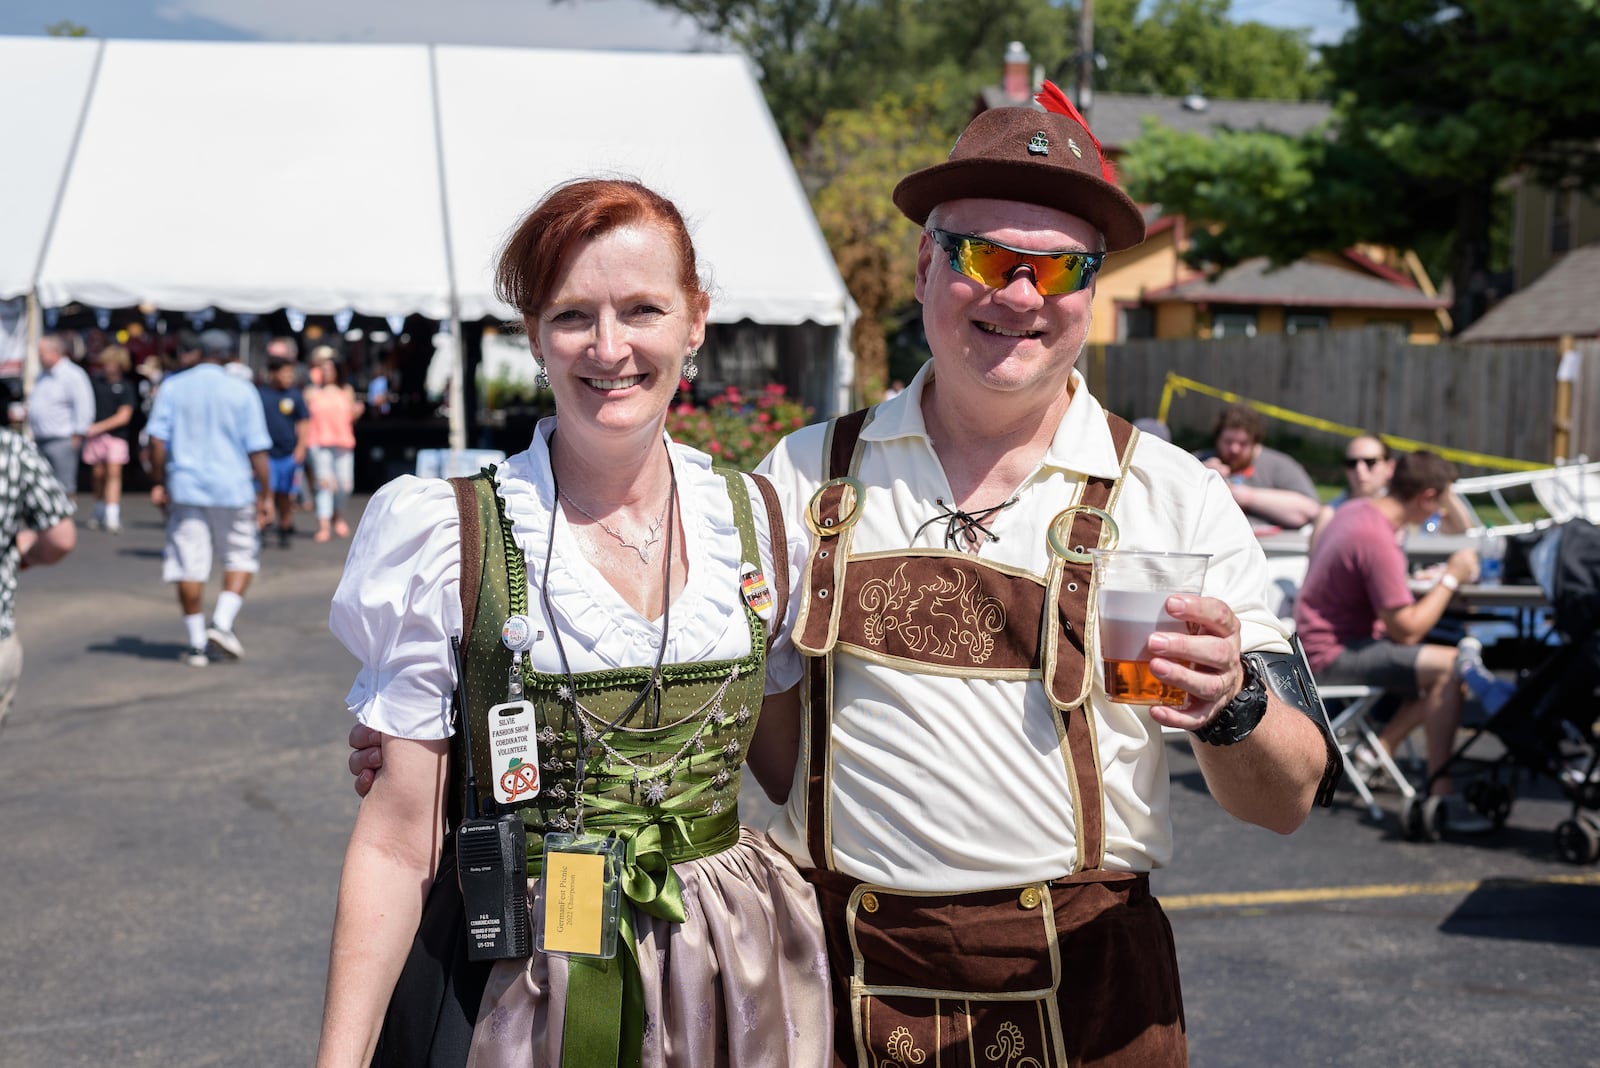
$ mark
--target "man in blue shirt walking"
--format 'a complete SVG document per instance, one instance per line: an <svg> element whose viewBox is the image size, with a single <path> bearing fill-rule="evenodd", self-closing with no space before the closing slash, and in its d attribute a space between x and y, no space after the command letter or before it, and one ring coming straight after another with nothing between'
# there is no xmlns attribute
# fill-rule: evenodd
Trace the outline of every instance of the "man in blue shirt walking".
<svg viewBox="0 0 1600 1068"><path fill-rule="evenodd" d="M201 362L163 382L148 422L153 482L151 501L167 511L167 541L163 556L163 580L176 584L189 644L181 658L188 666L201 667L209 663L208 647L233 660L243 656L243 646L232 630L250 582L259 567L259 530L274 519L267 452L272 445L259 396L253 385L224 372L222 365L234 355L235 340L225 331L211 329L185 348L199 348ZM203 592L217 554L222 556L223 585L207 627L202 606Z"/></svg>

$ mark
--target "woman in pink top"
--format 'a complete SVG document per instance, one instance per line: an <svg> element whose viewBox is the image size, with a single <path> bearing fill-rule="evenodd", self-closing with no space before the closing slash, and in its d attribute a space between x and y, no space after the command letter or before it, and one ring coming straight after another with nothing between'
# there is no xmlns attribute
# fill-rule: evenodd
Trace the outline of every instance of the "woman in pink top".
<svg viewBox="0 0 1600 1068"><path fill-rule="evenodd" d="M333 347L322 345L311 353L310 387L303 392L310 413L307 454L314 481L318 528L313 540L326 543L331 536L348 537L351 530L340 511L353 490L354 423L365 408L352 388L343 382Z"/></svg>

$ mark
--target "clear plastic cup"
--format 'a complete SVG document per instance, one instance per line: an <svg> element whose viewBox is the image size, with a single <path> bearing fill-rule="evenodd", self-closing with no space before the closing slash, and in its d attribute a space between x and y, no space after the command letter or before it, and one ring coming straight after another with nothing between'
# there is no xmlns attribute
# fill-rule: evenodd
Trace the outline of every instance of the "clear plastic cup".
<svg viewBox="0 0 1600 1068"><path fill-rule="evenodd" d="M1150 670L1151 652L1148 647L1149 638L1158 631L1186 633L1186 626L1165 612L1166 597L1177 593L1201 595L1210 555L1113 549L1092 549L1100 654L1104 664L1104 686L1111 700L1127 704L1183 706L1189 699L1188 693L1157 678Z"/></svg>

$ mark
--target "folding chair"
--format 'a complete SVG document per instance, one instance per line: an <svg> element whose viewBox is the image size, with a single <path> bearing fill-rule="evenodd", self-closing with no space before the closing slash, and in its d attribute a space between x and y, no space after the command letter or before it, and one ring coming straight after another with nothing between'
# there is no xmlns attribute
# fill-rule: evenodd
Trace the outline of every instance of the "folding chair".
<svg viewBox="0 0 1600 1068"><path fill-rule="evenodd" d="M1365 743L1402 796L1408 800L1415 796L1415 790L1379 740L1370 715L1384 694L1383 689L1362 685L1318 685L1318 692L1324 702L1341 701L1345 705L1335 714L1331 714L1330 724L1340 748L1346 777L1361 798L1374 821L1382 821L1385 813L1376 803L1365 778L1354 764L1351 755L1358 744Z"/></svg>

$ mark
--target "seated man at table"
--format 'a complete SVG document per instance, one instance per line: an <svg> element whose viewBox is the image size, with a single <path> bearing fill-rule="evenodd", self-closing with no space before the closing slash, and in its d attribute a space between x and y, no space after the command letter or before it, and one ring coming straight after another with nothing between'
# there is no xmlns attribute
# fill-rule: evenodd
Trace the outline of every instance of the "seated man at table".
<svg viewBox="0 0 1600 1068"><path fill-rule="evenodd" d="M1330 685L1368 684L1407 698L1380 734L1380 743L1391 752L1419 723L1424 727L1428 771L1431 778L1449 759L1461 715L1462 692L1455 668L1456 649L1423 642L1445 611L1455 590L1478 575L1477 553L1468 547L1452 553L1434 585L1418 598L1410 590L1406 556L1396 537L1403 524L1420 522L1434 513L1456 477L1454 466L1432 452L1420 451L1398 457L1386 496L1352 500L1338 510L1323 531L1295 605L1296 628L1318 682ZM1433 778L1430 794L1446 796L1448 827L1458 833L1487 831L1492 824L1456 797L1449 775ZM1374 759L1355 757L1358 767Z"/></svg>
<svg viewBox="0 0 1600 1068"><path fill-rule="evenodd" d="M1303 466L1291 457L1264 445L1265 419L1248 405L1230 404L1220 413L1213 432L1213 449L1197 454L1206 465L1218 471L1229 485L1235 501L1258 532L1271 528L1297 529L1314 520L1321 506L1315 485Z"/></svg>

